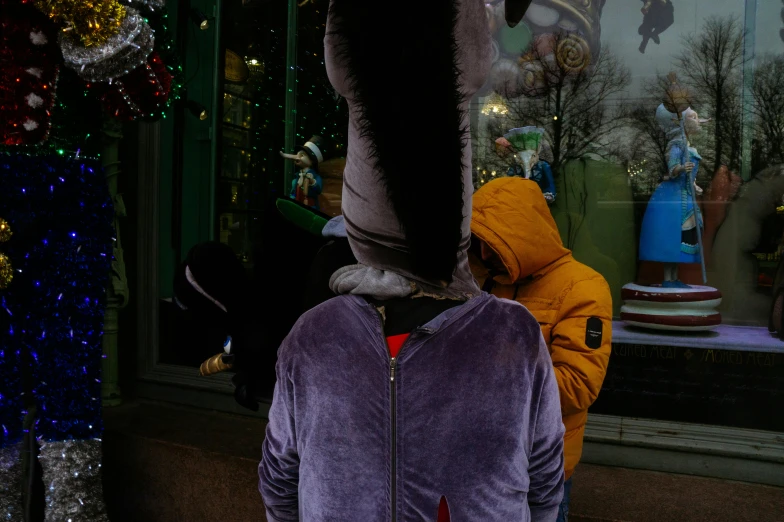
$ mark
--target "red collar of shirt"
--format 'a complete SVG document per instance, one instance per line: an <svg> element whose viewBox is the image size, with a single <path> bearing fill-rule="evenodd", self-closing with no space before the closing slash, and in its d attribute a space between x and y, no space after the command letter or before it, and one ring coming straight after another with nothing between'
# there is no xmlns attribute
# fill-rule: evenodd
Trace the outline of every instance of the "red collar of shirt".
<svg viewBox="0 0 784 522"><path fill-rule="evenodd" d="M399 335L391 336L387 337L387 342L390 354L391 357L396 358L402 346L407 339L411 334L401 334Z"/></svg>

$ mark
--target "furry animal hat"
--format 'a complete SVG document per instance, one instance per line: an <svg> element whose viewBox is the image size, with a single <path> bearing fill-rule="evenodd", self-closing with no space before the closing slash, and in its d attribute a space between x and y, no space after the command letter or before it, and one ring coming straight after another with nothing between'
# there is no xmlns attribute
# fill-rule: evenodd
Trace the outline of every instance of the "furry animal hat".
<svg viewBox="0 0 784 522"><path fill-rule="evenodd" d="M467 251L469 245L472 184L468 108L469 99L482 87L491 65L491 43L483 0L432 0L418 4L415 12L403 4L394 4L379 17L374 4L363 0L331 0L325 42L327 72L334 88L347 99L350 112L348 152L345 171L342 208L347 235L357 260L380 278L385 271L397 274L422 291L463 300L480 292L468 266ZM507 0L507 19L510 25L520 22L530 0ZM426 162L407 151L424 148L433 152ZM430 125L423 124L419 115L407 111L419 106Z"/></svg>

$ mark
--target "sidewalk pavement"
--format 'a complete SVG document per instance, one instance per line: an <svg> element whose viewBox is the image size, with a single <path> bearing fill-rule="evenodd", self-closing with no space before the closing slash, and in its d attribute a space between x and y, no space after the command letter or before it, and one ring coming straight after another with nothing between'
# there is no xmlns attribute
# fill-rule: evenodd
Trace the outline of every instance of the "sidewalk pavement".
<svg viewBox="0 0 784 522"><path fill-rule="evenodd" d="M784 488L683 475L581 464L574 475L569 522L784 522Z"/></svg>

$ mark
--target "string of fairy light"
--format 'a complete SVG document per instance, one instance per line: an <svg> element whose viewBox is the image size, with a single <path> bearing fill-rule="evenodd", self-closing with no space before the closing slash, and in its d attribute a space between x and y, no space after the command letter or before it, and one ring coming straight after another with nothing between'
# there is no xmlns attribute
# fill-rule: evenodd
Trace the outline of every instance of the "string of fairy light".
<svg viewBox="0 0 784 522"><path fill-rule="evenodd" d="M41 443L39 457L46 486L46 520L105 520L101 489L101 377L103 324L114 242L114 210L100 162L101 103L108 114L130 119L160 119L183 86L181 65L168 33L168 18L159 1L133 0L126 6L115 0L24 0L17 3L0 0L0 8L24 21L47 16L64 34L59 40L56 30L35 32L31 38L17 39L24 47L26 40L48 50L59 42L62 53L33 53L43 64L30 72L31 78L50 68L44 84L7 76L16 50L6 47L0 79L29 87L24 101L10 100L23 117L45 115L39 122L21 119L18 124L37 131L36 140L24 141L13 134L14 125L2 127L0 147L0 313L6 318L0 331L0 443L0 459L7 463L31 426L25 423L31 406L35 406L34 432ZM127 45L134 59L111 63L73 67L79 58L100 49L114 51ZM131 22L148 25L156 43L139 51L132 40L115 37ZM15 519L22 511L22 506L4 502L4 518ZM112 111L106 94L120 94ZM128 81L133 70L142 81L137 86ZM96 72L107 77L86 81L85 76ZM149 100L134 98L146 86ZM41 101L44 90L51 94L51 104Z"/></svg>
<svg viewBox="0 0 784 522"><path fill-rule="evenodd" d="M96 84L107 82L110 86L114 80L125 106L123 112L131 112L127 119L153 120L166 117L166 111L172 102L179 99L184 83L181 65L170 36L167 11L162 7L152 2L131 2L136 8L144 10L143 24L150 26L154 35L155 47L152 56L146 52L139 55L138 59L122 70L122 74L129 74L137 67L146 67L147 74L140 84L151 90L152 110L145 111L123 90L128 87L114 75L104 72L109 66L104 64L95 70L101 74L85 77L88 81L88 88L95 88ZM116 53L119 60L125 53L116 52L113 46L120 46L138 50L139 46L131 40L115 42L117 36L136 9L132 9L115 0L95 0L88 2L77 0L35 0L34 5L49 18L59 24L67 38L63 44L74 43L78 67L74 67L80 74L87 75L86 64L83 57L92 48L101 48L101 61L111 65L112 60L103 60L103 55ZM172 79L164 88L157 75L155 66L162 67ZM63 51L67 64L71 59L71 47L66 46ZM107 90L106 86L101 86L99 90ZM139 34L137 29L132 34ZM115 112L120 113L119 107Z"/></svg>
<svg viewBox="0 0 784 522"><path fill-rule="evenodd" d="M326 30L327 9L321 9L313 3L305 3L299 13L300 25L297 33L302 37L299 44L300 52L297 67L297 81L298 85L297 116L296 139L303 143L314 135L319 135L326 139L330 158L344 155L347 142L348 110L346 103L338 96L328 80L326 73L323 42ZM305 85L305 90L299 87Z"/></svg>
<svg viewBox="0 0 784 522"><path fill-rule="evenodd" d="M95 444L102 430L100 393L101 381L103 319L114 235L112 223L114 212L100 164L94 159L59 154L42 156L0 153L0 208L6 221L0 220L0 250L13 261L11 277L0 277L5 287L0 294L0 310L6 317L0 332L0 377L4 384L0 423L3 427L1 448L11 448L27 430L21 423L33 401L36 406L35 432L42 442L40 458L47 487L46 519L63 520L77 517L87 519L104 509L100 493L100 443ZM30 378L20 379L23 372Z"/></svg>

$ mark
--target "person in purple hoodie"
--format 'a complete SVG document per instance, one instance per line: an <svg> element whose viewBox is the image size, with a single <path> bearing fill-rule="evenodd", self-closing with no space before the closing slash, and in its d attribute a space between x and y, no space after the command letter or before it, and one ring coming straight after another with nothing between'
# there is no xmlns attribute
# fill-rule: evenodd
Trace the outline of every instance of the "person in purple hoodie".
<svg viewBox="0 0 784 522"><path fill-rule="evenodd" d="M320 521L437 521L446 505L453 521L555 522L563 492L563 427L557 386L548 350L536 320L521 304L481 293L468 265L472 192L468 102L484 82L491 63L490 38L483 0L431 0L414 4L388 3L379 18L376 4L364 0L331 0L325 42L326 69L333 87L348 100L350 118L342 207L346 235L357 263L337 269L329 280L336 297L313 307L299 319L279 349L276 384L259 469L259 486L269 522ZM524 14L517 0L507 0L509 23L514 26ZM427 103L427 124L405 111ZM405 151L428 149L428 160L417 161ZM435 168L431 160L434 154L442 160Z"/></svg>

